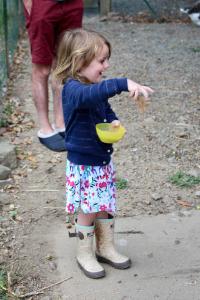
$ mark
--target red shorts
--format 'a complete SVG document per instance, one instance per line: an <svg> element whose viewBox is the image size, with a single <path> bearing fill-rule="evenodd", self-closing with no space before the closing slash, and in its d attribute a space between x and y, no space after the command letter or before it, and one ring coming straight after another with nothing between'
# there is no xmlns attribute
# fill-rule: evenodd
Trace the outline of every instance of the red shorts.
<svg viewBox="0 0 200 300"><path fill-rule="evenodd" d="M32 59L32 63L39 64L51 65L56 52L56 46L61 33L66 30L82 27L83 5L83 0L68 0L64 2L59 3L54 0L32 0L32 7L29 15L25 8L26 27L28 32L30 43Z"/></svg>

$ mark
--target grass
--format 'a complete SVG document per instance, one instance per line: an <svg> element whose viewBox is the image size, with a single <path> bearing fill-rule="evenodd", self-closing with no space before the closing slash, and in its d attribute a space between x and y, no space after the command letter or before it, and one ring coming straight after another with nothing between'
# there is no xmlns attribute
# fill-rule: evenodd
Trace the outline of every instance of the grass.
<svg viewBox="0 0 200 300"><path fill-rule="evenodd" d="M11 103L7 103L7 104L3 106L2 111L2 113L0 117L0 128L4 127L8 127L9 123L9 119L12 114L14 111L14 107Z"/></svg>
<svg viewBox="0 0 200 300"><path fill-rule="evenodd" d="M3 112L6 116L10 116L13 112L14 108L13 107L10 103L8 103L4 106L3 111Z"/></svg>
<svg viewBox="0 0 200 300"><path fill-rule="evenodd" d="M8 121L4 118L0 118L0 128L5 127L9 126L8 125Z"/></svg>
<svg viewBox="0 0 200 300"><path fill-rule="evenodd" d="M10 287L9 288L8 277L9 277L7 272L1 267L0 268L0 300L5 300L12 299L19 300L20 298L18 295L13 292L12 291ZM13 281L13 278L12 279Z"/></svg>
<svg viewBox="0 0 200 300"><path fill-rule="evenodd" d="M198 176L196 177L185 173L181 171L178 171L178 172L171 176L170 177L169 179L171 183L175 184L176 186L185 187L191 187L197 184L200 184L200 176Z"/></svg>
<svg viewBox="0 0 200 300"><path fill-rule="evenodd" d="M7 279L6 272L4 270L0 269L0 299L3 300L8 300L7 295Z"/></svg>
<svg viewBox="0 0 200 300"><path fill-rule="evenodd" d="M116 185L117 189L126 189L128 185L128 181L126 179L122 178L118 178L116 181Z"/></svg>
<svg viewBox="0 0 200 300"><path fill-rule="evenodd" d="M195 47L191 48L192 52L196 53L200 53L200 47Z"/></svg>

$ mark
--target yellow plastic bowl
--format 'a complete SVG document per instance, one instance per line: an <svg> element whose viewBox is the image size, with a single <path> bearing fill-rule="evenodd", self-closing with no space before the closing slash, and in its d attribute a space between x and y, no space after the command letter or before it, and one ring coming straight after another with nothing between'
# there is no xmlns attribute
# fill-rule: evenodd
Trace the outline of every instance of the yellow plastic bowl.
<svg viewBox="0 0 200 300"><path fill-rule="evenodd" d="M122 139L126 131L124 127L121 125L117 127L113 127L111 124L112 123L98 123L100 124L96 124L96 131L99 138L102 142L107 143L112 143L110 144L117 142Z"/></svg>

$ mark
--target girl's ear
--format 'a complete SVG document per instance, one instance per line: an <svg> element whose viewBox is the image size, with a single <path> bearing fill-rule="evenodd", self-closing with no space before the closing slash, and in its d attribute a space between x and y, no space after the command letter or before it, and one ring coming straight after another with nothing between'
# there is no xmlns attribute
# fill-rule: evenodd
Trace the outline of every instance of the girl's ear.
<svg viewBox="0 0 200 300"><path fill-rule="evenodd" d="M81 71L79 70L77 70L77 74L80 75L81 75Z"/></svg>

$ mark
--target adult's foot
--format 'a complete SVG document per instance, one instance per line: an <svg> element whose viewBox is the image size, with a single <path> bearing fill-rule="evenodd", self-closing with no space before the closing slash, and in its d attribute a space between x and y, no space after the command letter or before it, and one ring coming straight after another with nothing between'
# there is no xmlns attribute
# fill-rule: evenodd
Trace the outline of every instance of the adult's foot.
<svg viewBox="0 0 200 300"><path fill-rule="evenodd" d="M65 138L65 127L60 128L62 127L56 127L56 126L53 122L52 126L53 130L58 132L60 134L62 138Z"/></svg>
<svg viewBox="0 0 200 300"><path fill-rule="evenodd" d="M38 131L38 138L41 144L42 144L47 148L50 150L57 152L61 152L66 151L65 140L63 136L58 132L56 131L51 132L53 133L45 134L40 131Z"/></svg>

